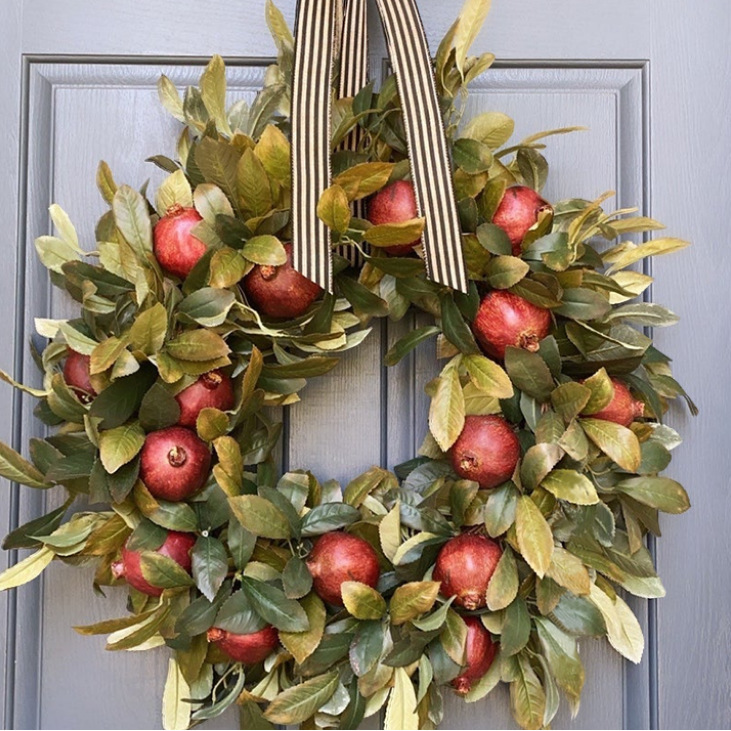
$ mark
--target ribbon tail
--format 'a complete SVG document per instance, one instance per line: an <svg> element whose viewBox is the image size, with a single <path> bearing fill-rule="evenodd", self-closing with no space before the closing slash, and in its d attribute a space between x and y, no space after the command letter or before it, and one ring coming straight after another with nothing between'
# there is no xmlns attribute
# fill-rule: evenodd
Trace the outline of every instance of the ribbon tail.
<svg viewBox="0 0 731 731"><path fill-rule="evenodd" d="M401 99L415 194L419 212L426 219L423 237L428 276L431 280L462 292L467 292L467 278L462 249L461 227L456 205L451 164L448 152L445 129L440 109L431 59L425 33L415 0L376 0L384 29Z"/></svg>
<svg viewBox="0 0 731 731"><path fill-rule="evenodd" d="M328 292L333 293L330 230L317 216L316 212L320 194L331 185L330 157L332 96L331 85L338 10L335 5L343 0L300 0L297 9L292 98L292 226L293 265L296 270Z"/></svg>

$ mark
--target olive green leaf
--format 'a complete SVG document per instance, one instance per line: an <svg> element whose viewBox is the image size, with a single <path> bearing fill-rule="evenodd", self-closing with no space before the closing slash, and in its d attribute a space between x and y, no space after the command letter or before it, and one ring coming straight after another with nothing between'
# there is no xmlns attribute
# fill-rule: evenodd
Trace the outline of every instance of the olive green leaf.
<svg viewBox="0 0 731 731"><path fill-rule="evenodd" d="M510 548L506 546L493 574L488 584L486 595L488 609L492 611L498 611L509 606L516 599L519 583L519 578L515 558Z"/></svg>
<svg viewBox="0 0 731 731"><path fill-rule="evenodd" d="M540 578L544 576L551 562L554 546L553 537L551 529L543 515L530 497L522 496L518 499L516 511L516 530L519 549L523 557Z"/></svg>
<svg viewBox="0 0 731 731"><path fill-rule="evenodd" d="M687 493L681 484L676 481L665 477L643 476L623 480L616 485L615 489L629 496L643 504L666 513L677 514L683 513L690 508L690 502Z"/></svg>
<svg viewBox="0 0 731 731"><path fill-rule="evenodd" d="M167 331L167 312L164 305L157 302L155 305L139 314L130 329L129 334L130 343L134 349L142 351L146 355L154 354L162 348Z"/></svg>
<svg viewBox="0 0 731 731"><path fill-rule="evenodd" d="M274 539L288 539L291 534L289 522L283 512L269 501L257 495L242 495L229 498L229 504L235 516L242 526L254 535Z"/></svg>
<svg viewBox="0 0 731 731"><path fill-rule="evenodd" d="M264 215L272 209L273 202L270 183L265 168L252 150L247 149L239 160L237 170L237 189L245 215L250 218Z"/></svg>
<svg viewBox="0 0 731 731"><path fill-rule="evenodd" d="M361 516L359 511L353 506L343 503L326 503L315 507L306 514L302 521L302 537L315 536L341 529L359 520Z"/></svg>
<svg viewBox="0 0 731 731"><path fill-rule="evenodd" d="M322 601L314 592L307 595L300 603L307 616L309 624L309 629L303 632L291 632L279 631L279 638L283 645L293 656L296 662L301 664L317 649L323 636L326 618L326 610Z"/></svg>
<svg viewBox="0 0 731 731"><path fill-rule="evenodd" d="M601 419L581 419L581 425L589 439L623 469L632 472L636 472L641 462L641 449L637 436L629 429L619 424Z"/></svg>
<svg viewBox="0 0 731 731"><path fill-rule="evenodd" d="M40 471L13 449L0 441L0 475L11 481L31 487L36 488L46 489L52 486L50 482L46 482L44 475Z"/></svg>
<svg viewBox="0 0 731 731"><path fill-rule="evenodd" d="M262 164L268 175L287 188L291 183L291 153L290 144L287 138L276 125L270 124L265 127L254 149L254 153Z"/></svg>
<svg viewBox="0 0 731 731"><path fill-rule="evenodd" d="M227 356L230 350L225 341L216 333L209 330L199 329L185 332L167 344L166 349L167 353L174 358L183 361L203 362Z"/></svg>
<svg viewBox="0 0 731 731"><path fill-rule="evenodd" d="M379 247L386 247L416 243L422 235L425 222L424 218L415 218L407 221L396 223L382 224L373 226L364 232L364 240L374 246Z"/></svg>
<svg viewBox="0 0 731 731"><path fill-rule="evenodd" d="M222 542L211 536L199 536L191 552L192 566L192 572L196 585L203 595L212 601L226 577L228 570L228 555Z"/></svg>
<svg viewBox="0 0 731 731"><path fill-rule="evenodd" d="M539 678L531 666L529 661L525 655L519 655L515 664L516 672L516 678L510 683L510 692L511 708L515 719L523 729L539 729L543 727L543 720L546 704L546 695Z"/></svg>
<svg viewBox="0 0 731 731"><path fill-rule="evenodd" d="M141 450L145 440L145 433L137 421L101 432L99 439L100 459L106 471L110 474L114 474L118 469L132 460Z"/></svg>
<svg viewBox="0 0 731 731"><path fill-rule="evenodd" d="M328 227L337 233L341 234L346 232L349 226L351 219L351 211L347 195L341 186L335 184L323 191L317 206L317 215Z"/></svg>
<svg viewBox="0 0 731 731"><path fill-rule="evenodd" d="M195 291L184 299L178 307L178 314L184 318L205 327L217 327L223 324L235 302L236 298L233 292L210 287L205 287Z"/></svg>
<svg viewBox="0 0 731 731"><path fill-rule="evenodd" d="M388 183L394 168L394 163L376 162L360 163L352 167L335 177L333 182L344 190L349 201L358 200L371 195L382 188Z"/></svg>
<svg viewBox="0 0 731 731"><path fill-rule="evenodd" d="M531 491L535 489L559 461L563 455L563 451L558 445L549 443L539 443L529 448L523 458L520 469L521 479L525 488Z"/></svg>
<svg viewBox="0 0 731 731"><path fill-rule="evenodd" d="M174 658L170 658L169 662L168 671L163 693L162 706L162 712L163 728L167 730L184 729L189 727L192 708L193 707L189 700L191 696L191 690L182 672L180 666Z"/></svg>
<svg viewBox="0 0 731 731"><path fill-rule="evenodd" d="M506 656L515 655L525 647L529 639L531 630L531 620L525 600L518 595L505 610L500 643L502 653Z"/></svg>
<svg viewBox="0 0 731 731"><path fill-rule="evenodd" d="M369 586L357 581L346 581L341 584L343 602L348 612L358 620L378 620L386 613L386 603L381 594Z"/></svg>
<svg viewBox="0 0 731 731"><path fill-rule="evenodd" d="M554 380L549 368L545 362L539 354L520 348L507 346L505 356L505 368L513 383L518 389L542 402L547 401L554 389Z"/></svg>
<svg viewBox="0 0 731 731"><path fill-rule="evenodd" d="M393 507L381 520L379 524L379 536L381 548L384 554L389 560L393 560L396 552L401 542L400 524L400 502L398 499Z"/></svg>
<svg viewBox="0 0 731 731"><path fill-rule="evenodd" d="M162 588L174 588L194 585L193 577L173 559L155 552L147 551L142 551L140 555L140 567L144 579L154 586Z"/></svg>
<svg viewBox="0 0 731 731"><path fill-rule="evenodd" d="M494 538L506 532L514 522L519 494L514 484L509 482L495 489L491 490L484 511L484 517L485 527L489 535Z"/></svg>
<svg viewBox="0 0 731 731"><path fill-rule="evenodd" d="M558 498L577 505L592 505L599 502L599 497L593 484L589 478L575 470L560 469L550 472L541 482L541 487L554 495Z"/></svg>
<svg viewBox="0 0 731 731"><path fill-rule="evenodd" d="M290 687L283 691L271 701L264 715L271 722L283 725L293 725L301 723L314 715L317 710L331 698L338 686L339 676L337 672L331 672L310 679L298 685Z"/></svg>
<svg viewBox="0 0 731 731"><path fill-rule="evenodd" d="M515 285L519 282L527 275L530 270L528 263L517 257L500 255L492 258L489 262L486 268L486 278L491 287L498 289L507 289Z"/></svg>
<svg viewBox="0 0 731 731"><path fill-rule="evenodd" d="M193 195L190 184L182 170L178 169L164 180L158 188L156 196L156 209L161 218L174 206L180 206L186 208L193 206Z"/></svg>
<svg viewBox="0 0 731 731"><path fill-rule="evenodd" d="M287 562L282 572L282 582L285 595L290 599L300 599L309 593L312 587L313 579L305 562L297 556L293 556Z"/></svg>
<svg viewBox="0 0 731 731"><path fill-rule="evenodd" d="M430 610L434 604L439 592L440 582L432 581L422 581L420 582L408 582L397 587L391 599L389 608L392 625L402 624Z"/></svg>
<svg viewBox="0 0 731 731"><path fill-rule="evenodd" d="M224 247L214 252L210 262L210 274L209 283L212 288L223 289L231 287L239 282L251 268L252 264L243 257L240 251L228 247Z"/></svg>
<svg viewBox="0 0 731 731"><path fill-rule="evenodd" d="M500 147L508 141L514 132L514 121L506 115L500 112L484 112L473 117L466 123L460 134L464 137L481 141L493 149Z"/></svg>
<svg viewBox="0 0 731 731"><path fill-rule="evenodd" d="M384 359L384 364L388 366L395 365L422 343L442 331L436 326L424 326L411 331L396 342L388 351Z"/></svg>
<svg viewBox="0 0 731 731"><path fill-rule="evenodd" d="M144 261L148 253L152 251L152 227L147 205L141 194L129 186L123 185L116 191L112 204L112 208L117 227L140 261Z"/></svg>
<svg viewBox="0 0 731 731"><path fill-rule="evenodd" d="M443 629L439 637L441 646L452 661L458 665L463 665L465 661L465 657L467 637L467 626L462 617L455 611L450 608L446 613Z"/></svg>
<svg viewBox="0 0 731 731"><path fill-rule="evenodd" d="M161 75L157 85L159 98L161 103L168 112L180 122L186 122L183 110L183 105L176 87L167 76Z"/></svg>
<svg viewBox="0 0 731 731"><path fill-rule="evenodd" d="M301 605L296 601L287 598L283 591L265 582L244 576L241 581L242 587L255 610L264 620L280 630L288 632L306 632L309 628L307 615Z"/></svg>
<svg viewBox="0 0 731 731"><path fill-rule="evenodd" d="M31 581L41 574L44 569L50 564L56 554L49 548L45 546L12 566L0 574L0 591L15 588Z"/></svg>
<svg viewBox="0 0 731 731"><path fill-rule="evenodd" d="M443 451L447 451L456 441L463 429L465 420L465 400L459 376L459 358L456 358L446 365L438 378L436 392L431 401L429 413L429 427L431 433Z"/></svg>
<svg viewBox="0 0 731 731"><path fill-rule="evenodd" d="M604 253L602 257L605 263L610 265L605 274L610 275L635 263L647 257L676 252L689 246L689 242L675 238L665 237L637 245L630 242L624 242Z"/></svg>
<svg viewBox="0 0 731 731"><path fill-rule="evenodd" d="M205 135L195 149L195 161L201 172L205 176L206 182L215 184L226 194L231 202L237 207L239 192L237 186L237 167L242 156L234 147L222 140L215 140Z"/></svg>
<svg viewBox="0 0 731 731"><path fill-rule="evenodd" d="M587 387L575 382L571 381L562 384L555 389L551 395L551 402L556 412L568 423L582 412L588 403L592 395L592 391Z"/></svg>
<svg viewBox="0 0 731 731"><path fill-rule="evenodd" d="M576 639L565 633L549 620L542 617L536 617L535 623L539 639L549 666L558 684L567 695L575 701L579 700L584 683L585 676L584 669L579 656Z"/></svg>
<svg viewBox="0 0 731 731"><path fill-rule="evenodd" d="M455 140L453 147L453 157L455 165L462 169L469 174L475 174L485 172L489 170L493 161L492 151L488 145L481 141L466 137Z"/></svg>
<svg viewBox="0 0 731 731"><path fill-rule="evenodd" d="M356 508L361 505L366 497L387 479L395 479L391 473L379 467L373 467L353 480L345 487L343 494L343 502Z"/></svg>
<svg viewBox="0 0 731 731"><path fill-rule="evenodd" d="M589 415L597 413L606 407L611 401L614 395L614 388L605 368L602 368L584 381L583 385L591 391L591 395L588 401L582 409L582 413Z"/></svg>
<svg viewBox="0 0 731 731"><path fill-rule="evenodd" d="M97 186L104 200L110 205L112 202L117 189L117 186L114 180L113 175L109 166L103 159L98 165L96 177ZM167 77L162 76L161 81Z"/></svg>
<svg viewBox="0 0 731 731"><path fill-rule="evenodd" d="M256 264L271 266L280 266L286 263L287 259L287 255L283 245L277 237L270 235L260 235L249 239L242 249L241 253L244 258Z"/></svg>
<svg viewBox="0 0 731 731"><path fill-rule="evenodd" d="M214 54L205 69L200 79L200 90L203 101L211 117L215 122L219 131L230 136L232 132L226 118L226 83L224 62L220 55Z"/></svg>
<svg viewBox="0 0 731 731"><path fill-rule="evenodd" d="M215 226L216 222L216 216L223 215L233 217L234 213L233 209L229 200L221 189L217 186L211 183L203 183L196 186L193 196L195 207L198 212L209 225Z"/></svg>

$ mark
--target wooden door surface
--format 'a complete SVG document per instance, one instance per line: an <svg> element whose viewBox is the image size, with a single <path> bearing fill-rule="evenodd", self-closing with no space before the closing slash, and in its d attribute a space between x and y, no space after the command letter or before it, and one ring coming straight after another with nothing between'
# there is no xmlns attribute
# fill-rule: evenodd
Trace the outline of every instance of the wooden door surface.
<svg viewBox="0 0 731 731"><path fill-rule="evenodd" d="M731 348L727 187L731 140L723 119L731 107L731 88L724 77L730 66L731 11L726 0L552 0L493 0L493 10L475 50L495 52L500 61L474 84L468 114L495 108L517 118L516 138L555 126L584 125L588 131L549 140L547 155L552 170L545 193L549 200L616 190L618 207L634 205L668 224L671 234L693 240L692 250L653 264L653 297L683 316L680 326L655 333L659 347L674 356L675 372L702 410L695 421L678 407L668 419L686 438L669 473L688 487L694 506L685 516L663 521L664 537L652 549L669 595L665 600L633 603L649 642L641 665L631 666L598 642L581 645L588 678L580 713L573 722L564 707L553 728L728 728L731 721L731 597L729 480L731 461L724 418L731 401L727 372ZM154 0L146 3L76 0L4 0L0 16L0 115L5 141L0 147L0 225L4 263L0 270L4 333L0 343L0 367L32 382L37 376L26 347L35 316L60 317L71 312L69 303L50 289L46 272L36 260L32 239L49 231L48 205L57 201L71 216L91 249L93 226L104 206L93 184L98 160L107 159L117 178L136 186L159 175L144 159L156 153L174 154L176 123L160 108L154 84L162 72L180 86L195 81L208 56L216 52L226 57L231 96L252 96L274 51L264 20L264 0ZM166 651L108 653L99 638L80 637L70 628L123 613L122 591L103 599L91 593L91 570L53 566L41 581L0 597L4 727L9 728L152 728L160 724L160 700L167 664ZM318 476L346 481L375 463L390 467L414 455L426 429L427 400L422 387L435 373L434 355L425 348L388 371L381 364L386 348L414 322L378 325L365 345L347 355L338 371L309 385L302 403L291 410L285 426L284 465L311 468ZM506 693L496 693L475 706L448 699L443 728L512 728ZM19 447L39 431L30 399L0 388L0 439ZM5 484L0 499L0 529L3 533L43 511L45 496ZM424 0L419 3L433 50L462 3ZM385 51L377 21L371 13L371 70L376 79L383 73ZM236 727L236 717L229 713L210 727ZM279 0L291 23L295 0ZM0 555L2 568L18 557Z"/></svg>

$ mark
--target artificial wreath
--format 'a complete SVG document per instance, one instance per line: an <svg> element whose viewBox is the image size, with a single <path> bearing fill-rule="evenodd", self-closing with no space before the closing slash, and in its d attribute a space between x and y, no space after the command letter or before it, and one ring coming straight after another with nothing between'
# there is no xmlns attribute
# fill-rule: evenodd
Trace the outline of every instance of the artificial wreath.
<svg viewBox="0 0 731 731"><path fill-rule="evenodd" d="M459 293L427 279L395 78L333 102L334 149L356 127L361 133L359 148L333 154L334 185L323 193L317 212L333 233L335 294L324 293L292 267L289 105L293 40L280 13L269 3L266 12L280 55L251 107L241 100L226 109L224 62L215 56L183 99L165 76L158 83L162 103L183 125L175 160L159 155L151 160L169 173L153 197L115 181L106 163L99 164L97 183L110 208L98 222L93 252L85 251L62 208L50 207L57 234L35 242L52 281L81 305L77 319L35 321L48 345L34 355L44 379L38 390L4 379L39 400L35 413L52 433L29 443L29 461L8 446L0 446L0 475L32 488L64 490L67 499L59 508L12 531L3 547L35 551L0 576L0 588L9 589L36 578L52 560L96 565L94 589L126 586L129 615L76 629L83 634L108 634L108 650L150 649L166 644L172 652L163 702L165 728L186 728L238 704L242 728L272 728L276 724L349 729L384 708L386 729L434 728L441 721L443 692L455 692L474 703L502 682L509 683L513 715L522 728L544 728L557 712L560 690L576 714L584 679L578 640L604 636L621 655L636 663L643 653L643 633L619 590L650 599L665 594L643 537L659 533L658 512L681 513L690 506L682 485L661 475L681 439L662 419L670 401L685 394L643 328L675 323L673 313L641 298L653 280L631 265L687 245L673 237L633 243L624 237L662 227L631 209L604 213L602 202L577 198L550 204L539 195L549 170L541 151L547 132L510 145L514 122L496 111L460 121L467 84L490 65L492 56L467 57L478 2L470 0L435 57L435 74L451 155L470 290ZM294 405L309 379L337 367L340 353L360 345L374 316L400 320L413 309L431 316L431 323L406 334L385 356L392 366L423 342L434 341L443 369L425 388L431 399L429 431L418 457L391 470L375 466L342 488L305 470L278 474L272 454L282 433L267 407ZM351 203L368 199L368 220L352 216Z"/></svg>

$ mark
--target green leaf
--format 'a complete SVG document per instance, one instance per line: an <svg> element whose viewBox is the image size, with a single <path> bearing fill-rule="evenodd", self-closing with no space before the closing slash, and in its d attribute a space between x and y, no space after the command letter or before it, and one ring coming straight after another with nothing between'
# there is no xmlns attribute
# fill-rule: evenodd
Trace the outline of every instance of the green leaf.
<svg viewBox="0 0 731 731"><path fill-rule="evenodd" d="M308 630L309 626L306 613L298 602L287 598L283 592L275 587L260 581L245 576L242 580L242 586L257 613L266 621L278 629L288 632L304 632Z"/></svg>
<svg viewBox="0 0 731 731"><path fill-rule="evenodd" d="M573 635L598 637L606 634L606 626L602 615L596 607L587 599L564 592L558 604L549 616L563 630Z"/></svg>
<svg viewBox="0 0 731 731"><path fill-rule="evenodd" d="M243 527L254 535L274 539L288 539L292 535L289 523L283 512L268 500L257 495L242 495L229 498L229 504L236 518Z"/></svg>
<svg viewBox="0 0 731 731"><path fill-rule="evenodd" d="M455 165L462 169L469 174L476 174L488 171L493 163L493 157L490 147L482 141L467 137L463 137L454 141L453 148L453 158Z"/></svg>
<svg viewBox="0 0 731 731"><path fill-rule="evenodd" d="M191 552L192 564L192 572L196 585L203 595L212 601L226 577L228 570L228 558L225 547L219 540L210 536L199 536Z"/></svg>
<svg viewBox="0 0 731 731"><path fill-rule="evenodd" d="M509 482L497 488L491 490L484 510L485 527L489 535L494 538L506 532L514 522L519 494L514 484Z"/></svg>
<svg viewBox="0 0 731 731"><path fill-rule="evenodd" d="M522 496L518 499L516 511L516 532L519 549L523 557L540 578L544 576L551 562L554 546L553 537L551 529L543 515L530 497Z"/></svg>
<svg viewBox="0 0 731 731"><path fill-rule="evenodd" d="M600 611L606 623L607 638L614 649L633 663L638 664L641 660L644 649L644 638L638 621L626 603L617 595L612 599L595 585L591 585L590 600Z"/></svg>
<svg viewBox="0 0 731 731"><path fill-rule="evenodd" d="M218 327L224 323L229 312L236 300L235 294L229 291L210 287L205 287L194 292L184 299L178 307L178 314L206 328Z"/></svg>
<svg viewBox="0 0 731 731"><path fill-rule="evenodd" d="M429 425L430 431L442 450L446 452L456 441L463 429L465 420L465 404L464 395L459 378L458 359L449 362L442 371L437 383L436 392L431 401L429 413Z"/></svg>
<svg viewBox="0 0 731 731"><path fill-rule="evenodd" d="M164 305L157 302L154 306L138 314L129 332L130 343L134 349L142 351L146 355L151 355L162 349L167 331L167 312Z"/></svg>
<svg viewBox="0 0 731 731"><path fill-rule="evenodd" d="M524 488L531 491L537 488L540 483L544 479L563 456L562 449L557 445L549 443L539 443L529 448L523 458L521 465L521 478Z"/></svg>
<svg viewBox="0 0 731 731"><path fill-rule="evenodd" d="M50 483L46 482L44 475L18 453L4 443L0 442L0 475L11 481L31 487L36 488L46 489L52 486Z"/></svg>
<svg viewBox="0 0 731 731"><path fill-rule="evenodd" d="M140 193L129 186L123 184L116 192L112 203L112 207L117 227L127 242L132 248L140 261L145 261L148 253L152 252L152 226L146 202Z"/></svg>
<svg viewBox="0 0 731 731"><path fill-rule="evenodd" d="M585 676L584 669L579 656L576 640L565 633L550 621L538 616L535 621L538 636L549 666L559 686L572 700L578 702L583 688Z"/></svg>
<svg viewBox="0 0 731 731"><path fill-rule="evenodd" d="M497 256L510 256L512 252L512 246L509 238L503 229L492 223L486 223L479 226L476 232L477 238L481 246L489 252Z"/></svg>
<svg viewBox="0 0 731 731"><path fill-rule="evenodd" d="M285 594L289 599L300 599L309 593L312 587L313 579L305 562L295 555L287 562L282 573L282 581Z"/></svg>
<svg viewBox="0 0 731 731"><path fill-rule="evenodd" d="M641 448L636 435L629 429L619 424L599 419L581 419L581 426L590 440L614 461L618 465L629 472L636 472L641 462Z"/></svg>
<svg viewBox="0 0 731 731"><path fill-rule="evenodd" d="M397 587L391 599L389 610L392 625L403 624L430 610L434 604L439 592L440 582L432 581L422 581L420 582L408 582Z"/></svg>
<svg viewBox="0 0 731 731"><path fill-rule="evenodd" d="M291 184L291 151L290 144L287 138L277 126L271 124L266 126L260 137L253 151L262 164L270 178L276 180L288 188Z"/></svg>
<svg viewBox="0 0 731 731"><path fill-rule="evenodd" d="M347 195L341 186L335 184L323 191L317 206L317 215L327 226L337 233L341 234L347 232L351 219L351 213L350 206Z"/></svg>
<svg viewBox="0 0 731 731"><path fill-rule="evenodd" d="M156 200L156 208L158 213L161 217L165 215L169 209L176 205L186 208L193 206L193 195L190 184L187 179L183 170L177 169L162 182L157 191Z"/></svg>
<svg viewBox="0 0 731 731"><path fill-rule="evenodd" d="M50 270L59 274L63 274L63 265L71 261L77 261L81 259L81 253L74 247L66 241L52 236L41 236L35 239L35 247L39 257L44 266Z"/></svg>
<svg viewBox="0 0 731 731"><path fill-rule="evenodd" d="M547 576L554 580L557 584L577 595L585 595L589 593L591 584L591 579L588 571L581 559L562 547L556 545L553 555L552 562L547 572Z"/></svg>
<svg viewBox="0 0 731 731"><path fill-rule="evenodd" d="M369 586L357 581L346 581L341 584L341 590L344 606L353 617L360 620L378 620L386 613L386 603L381 594Z"/></svg>
<svg viewBox="0 0 731 731"><path fill-rule="evenodd" d="M230 349L221 336L209 330L199 329L185 332L167 344L166 350L171 357L181 361L204 362L220 358L229 355Z"/></svg>
<svg viewBox="0 0 731 731"><path fill-rule="evenodd" d="M400 361L423 342L424 342L440 332L439 328L435 326L425 326L416 329L410 332L395 343L388 351L384 359L384 364L388 366L396 365Z"/></svg>
<svg viewBox="0 0 731 731"><path fill-rule="evenodd" d="M502 632L500 636L500 645L502 653L506 656L515 655L525 647L529 639L531 630L531 620L525 600L518 596L505 610Z"/></svg>
<svg viewBox="0 0 731 731"><path fill-rule="evenodd" d="M215 626L230 632L238 634L248 634L259 631L266 626L266 622L255 612L251 603L243 589L235 592L223 603L215 617Z"/></svg>
<svg viewBox="0 0 731 731"><path fill-rule="evenodd" d="M356 508L361 505L367 496L380 485L385 480L393 477L391 473L379 467L373 467L352 480L345 488L343 494L343 502Z"/></svg>
<svg viewBox="0 0 731 731"><path fill-rule="evenodd" d="M360 519L360 512L353 506L343 503L326 503L315 507L306 514L302 521L302 537L311 537L338 530L347 526Z"/></svg>
<svg viewBox="0 0 731 731"><path fill-rule="evenodd" d="M387 629L381 621L368 621L360 623L349 649L349 658L352 670L358 678L367 674L373 669L381 656L385 642Z"/></svg>
<svg viewBox="0 0 731 731"><path fill-rule="evenodd" d="M422 218L415 218L403 222L384 224L373 226L364 232L364 240L370 244L377 247L389 247L399 245L414 244L422 237L425 220Z"/></svg>
<svg viewBox="0 0 731 731"><path fill-rule="evenodd" d="M549 368L539 354L519 348L507 346L505 356L505 368L513 383L518 389L542 402L547 401L554 389L554 380Z"/></svg>
<svg viewBox="0 0 731 731"><path fill-rule="evenodd" d="M45 568L49 565L55 556L54 552L49 548L45 546L12 566L0 574L0 591L15 588L31 581L40 575Z"/></svg>
<svg viewBox="0 0 731 731"><path fill-rule="evenodd" d="M541 482L541 487L551 493L559 499L578 505L592 505L599 502L599 497L593 484L588 477L574 470L561 469L550 472Z"/></svg>
<svg viewBox="0 0 731 731"><path fill-rule="evenodd" d="M596 291L582 288L566 288L563 293L560 306L555 309L556 313L568 318L581 321L601 319L610 312L611 307L606 296Z"/></svg>
<svg viewBox="0 0 731 731"><path fill-rule="evenodd" d="M113 175L109 166L103 159L98 165L96 177L97 186L104 200L110 205L112 202L117 189L117 186L114 180ZM160 78L160 83L164 78L169 82L164 75ZM175 93L177 97L176 89Z"/></svg>
<svg viewBox="0 0 731 731"><path fill-rule="evenodd" d="M193 199L196 210L209 225L215 227L217 223L217 216L222 215L230 217L234 217L234 212L230 202L222 190L216 185L209 183L202 183L197 185L193 194Z"/></svg>
<svg viewBox="0 0 731 731"><path fill-rule="evenodd" d="M100 459L106 471L110 474L114 474L119 468L128 463L139 453L145 441L145 433L137 421L132 423L102 432L99 438Z"/></svg>
<svg viewBox="0 0 731 731"><path fill-rule="evenodd" d="M244 246L241 252L244 258L256 264L271 266L279 266L284 265L287 261L287 253L279 239L271 235L261 235L249 239Z"/></svg>
<svg viewBox="0 0 731 731"><path fill-rule="evenodd" d="M216 123L218 130L228 136L232 133L226 117L226 83L224 62L220 55L214 54L209 62L200 78L200 90L203 101L211 117Z"/></svg>
<svg viewBox="0 0 731 731"><path fill-rule="evenodd" d="M218 289L224 289L233 286L239 282L249 270L252 264L244 259L240 251L227 247L215 251L210 261L210 274L209 283L211 287Z"/></svg>
<svg viewBox="0 0 731 731"><path fill-rule="evenodd" d="M637 245L630 242L624 242L618 246L611 249L602 255L604 262L610 265L606 272L608 275L625 268L647 257L676 252L689 246L689 242L675 238L665 237Z"/></svg>
<svg viewBox="0 0 731 731"><path fill-rule="evenodd" d="M180 122L185 122L182 103L177 89L167 76L161 75L157 85L158 90L158 94L160 101L167 111Z"/></svg>
<svg viewBox="0 0 731 731"><path fill-rule="evenodd" d="M497 149L506 143L512 135L514 130L514 121L506 115L500 112L484 112L473 117L467 122L460 136L482 141L493 149Z"/></svg>
<svg viewBox="0 0 731 731"><path fill-rule="evenodd" d="M442 327L445 336L460 352L464 353L477 354L480 350L476 343L472 332L455 302L453 296L446 295L440 298L440 303Z"/></svg>
<svg viewBox="0 0 731 731"><path fill-rule="evenodd" d="M168 672L164 688L162 703L162 716L163 728L167 730L184 729L189 727L192 708L189 698L191 697L191 689L184 676L179 665L173 657L169 659Z"/></svg>
<svg viewBox="0 0 731 731"><path fill-rule="evenodd" d="M497 611L507 608L516 598L519 585L519 578L515 558L510 548L506 546L501 557L489 582L486 594L487 604L490 611Z"/></svg>
<svg viewBox="0 0 731 731"><path fill-rule="evenodd" d="M386 710L384 727L385 731L407 731L419 729L419 718L416 708L416 696L413 684L406 671L403 667L394 668L393 683Z"/></svg>
<svg viewBox="0 0 731 731"><path fill-rule="evenodd" d="M643 504L666 513L677 514L683 513L690 508L690 502L686 491L680 483L669 478L663 477L643 476L623 480L616 485L615 489L629 496Z"/></svg>
<svg viewBox="0 0 731 731"><path fill-rule="evenodd" d="M161 588L174 588L194 585L194 581L187 571L171 558L152 551L142 551L140 555L140 567L144 579L152 585Z"/></svg>
<svg viewBox="0 0 731 731"><path fill-rule="evenodd" d="M288 688L275 697L270 703L264 715L271 722L283 725L293 725L301 723L313 716L317 710L331 698L338 686L339 675L336 671L307 680L303 683Z"/></svg>
<svg viewBox="0 0 731 731"><path fill-rule="evenodd" d="M515 285L519 282L527 275L530 270L528 263L518 257L498 255L492 258L486 268L486 278L491 287L498 289L507 289Z"/></svg>
<svg viewBox="0 0 731 731"><path fill-rule="evenodd" d="M614 388L610 378L604 368L602 368L584 381L583 386L589 389L591 393L589 400L583 408L582 413L590 415L598 412L607 407L612 400L614 395Z"/></svg>

